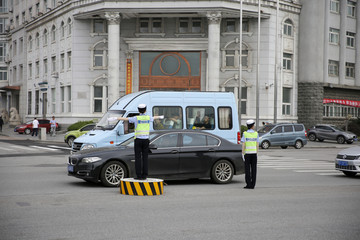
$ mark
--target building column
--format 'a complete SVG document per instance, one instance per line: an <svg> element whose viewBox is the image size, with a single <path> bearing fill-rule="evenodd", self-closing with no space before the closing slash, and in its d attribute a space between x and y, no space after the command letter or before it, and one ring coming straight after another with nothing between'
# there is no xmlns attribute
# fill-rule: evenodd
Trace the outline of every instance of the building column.
<svg viewBox="0 0 360 240"><path fill-rule="evenodd" d="M208 86L208 91L219 91L220 75L220 28L221 16L221 12L207 12L208 24Z"/></svg>
<svg viewBox="0 0 360 240"><path fill-rule="evenodd" d="M357 52L359 51L360 47L360 2L358 1L356 5L356 36L355 48ZM354 54L356 55L355 64L355 86L360 86L360 54Z"/></svg>
<svg viewBox="0 0 360 240"><path fill-rule="evenodd" d="M345 79L346 71L345 67L346 49L346 31L347 11L347 1L340 1L340 23L339 50L339 84L343 85L344 83L345 85Z"/></svg>
<svg viewBox="0 0 360 240"><path fill-rule="evenodd" d="M119 85L120 75L120 22L121 18L119 12L106 12L105 17L108 22L108 106L110 107L120 96L120 89Z"/></svg>

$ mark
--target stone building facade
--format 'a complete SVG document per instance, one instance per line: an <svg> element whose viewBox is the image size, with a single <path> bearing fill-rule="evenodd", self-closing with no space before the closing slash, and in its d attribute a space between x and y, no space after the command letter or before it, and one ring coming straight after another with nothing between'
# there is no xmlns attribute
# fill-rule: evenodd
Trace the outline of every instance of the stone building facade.
<svg viewBox="0 0 360 240"><path fill-rule="evenodd" d="M261 0L260 15L260 51L258 47L258 0L242 0L242 40L240 53L240 0L206 1L151 1L147 0L127 1L97 0L16 0L7 1L8 15L6 34L8 79L0 82L3 91L10 92L9 87L13 87L12 96L16 96L20 115L23 121L37 117L56 117L60 124L70 124L79 120L99 118L116 99L128 93L144 90L231 91L238 97L240 84L242 88L240 101L243 123L248 119L256 117L256 91L259 90L259 121L298 122L299 30L301 5L295 0ZM239 58L242 58L241 84L239 80Z"/></svg>

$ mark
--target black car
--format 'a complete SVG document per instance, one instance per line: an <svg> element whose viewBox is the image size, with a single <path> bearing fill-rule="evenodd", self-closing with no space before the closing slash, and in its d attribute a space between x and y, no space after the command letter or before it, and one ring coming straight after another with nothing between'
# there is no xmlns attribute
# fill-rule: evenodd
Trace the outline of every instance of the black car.
<svg viewBox="0 0 360 240"><path fill-rule="evenodd" d="M154 177L169 180L175 180L197 178L206 178L210 177L215 183L227 183L231 182L233 175L244 174L244 165L241 152L241 145L237 145L215 135L201 131L187 130L180 130L178 131L155 131L150 134L149 167L149 177ZM81 151L69 156L68 169L68 175L83 179L87 181L100 182L105 186L118 186L121 178L135 177L134 139L132 138L115 147L97 148Z"/></svg>

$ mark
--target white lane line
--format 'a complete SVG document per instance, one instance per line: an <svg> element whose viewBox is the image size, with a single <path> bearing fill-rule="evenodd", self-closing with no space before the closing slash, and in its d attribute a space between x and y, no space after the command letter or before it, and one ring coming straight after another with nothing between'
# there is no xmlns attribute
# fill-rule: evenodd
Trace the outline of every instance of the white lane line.
<svg viewBox="0 0 360 240"><path fill-rule="evenodd" d="M295 170L295 172L304 173L313 173L320 172L318 173L323 172L334 173L338 173L338 171L329 169L330 170L325 170L320 169L316 170Z"/></svg>
<svg viewBox="0 0 360 240"><path fill-rule="evenodd" d="M343 175L343 173L339 172L335 173L316 173L316 175L328 176L335 175L333 176L338 175Z"/></svg>
<svg viewBox="0 0 360 240"><path fill-rule="evenodd" d="M30 147L24 146L22 146L12 145L11 148L14 148L24 150L36 151L38 150Z"/></svg>
<svg viewBox="0 0 360 240"><path fill-rule="evenodd" d="M68 147L64 147L53 145L48 145L48 147L56 148L61 149L71 150L72 149Z"/></svg>
<svg viewBox="0 0 360 240"><path fill-rule="evenodd" d="M29 146L31 147L45 150L55 151L59 151L59 149L50 148L37 146L31 145L33 146Z"/></svg>

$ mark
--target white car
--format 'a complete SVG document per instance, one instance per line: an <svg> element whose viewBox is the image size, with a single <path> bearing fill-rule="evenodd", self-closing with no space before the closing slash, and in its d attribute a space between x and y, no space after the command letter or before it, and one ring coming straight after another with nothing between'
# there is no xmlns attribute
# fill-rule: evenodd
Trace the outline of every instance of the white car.
<svg viewBox="0 0 360 240"><path fill-rule="evenodd" d="M360 173L360 146L355 146L357 147L353 147L340 151L337 155L335 161L335 169L341 171L347 176L353 177L354 176L358 173Z"/></svg>

